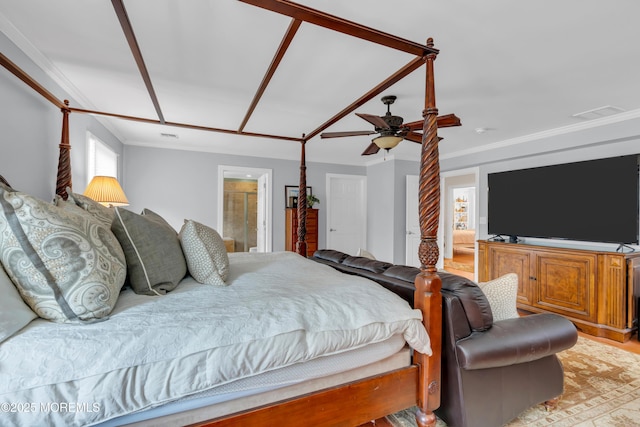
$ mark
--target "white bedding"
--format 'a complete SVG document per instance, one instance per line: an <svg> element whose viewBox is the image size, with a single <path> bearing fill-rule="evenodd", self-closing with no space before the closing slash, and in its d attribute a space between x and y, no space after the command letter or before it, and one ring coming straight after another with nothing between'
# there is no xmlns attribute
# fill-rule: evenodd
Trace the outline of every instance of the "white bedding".
<svg viewBox="0 0 640 427"><path fill-rule="evenodd" d="M226 288L203 285L187 278L173 291L163 296L141 296L127 290L123 291L109 320L89 325L56 324L42 320L34 321L20 333L0 345L0 423L11 425L88 425L166 402L237 379L387 339L394 334L401 334L414 349L430 355L429 339L421 321L421 313L391 292L365 279L342 274L329 267L306 259L292 252L262 254L230 253L230 276Z"/></svg>

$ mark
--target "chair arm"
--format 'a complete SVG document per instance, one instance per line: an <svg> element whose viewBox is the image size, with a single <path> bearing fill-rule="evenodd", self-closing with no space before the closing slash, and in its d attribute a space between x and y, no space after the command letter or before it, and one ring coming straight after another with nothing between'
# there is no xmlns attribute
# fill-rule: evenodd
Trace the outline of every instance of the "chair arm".
<svg viewBox="0 0 640 427"><path fill-rule="evenodd" d="M459 367L468 370L492 368L528 362L549 356L572 347L577 341L578 334L576 328L568 319L555 314L543 313L495 322L489 330L482 332L476 332L456 343L456 351L458 358Z"/></svg>

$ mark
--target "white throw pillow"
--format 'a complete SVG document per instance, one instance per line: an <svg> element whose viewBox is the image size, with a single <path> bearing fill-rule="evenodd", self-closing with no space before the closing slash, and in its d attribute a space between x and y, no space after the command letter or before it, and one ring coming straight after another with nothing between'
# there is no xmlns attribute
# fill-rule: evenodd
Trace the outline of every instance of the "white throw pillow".
<svg viewBox="0 0 640 427"><path fill-rule="evenodd" d="M0 343L10 337L31 322L31 321L38 317L22 299L19 293L1 265L0 266Z"/></svg>
<svg viewBox="0 0 640 427"><path fill-rule="evenodd" d="M201 283L224 286L229 274L229 261L226 247L222 238L217 231L193 220L186 220L179 234L189 273L195 280Z"/></svg>
<svg viewBox="0 0 640 427"><path fill-rule="evenodd" d="M516 305L517 301L518 281L518 276L514 273L509 273L493 280L486 282L480 282L478 285L488 299L492 312L494 321L497 321L506 319L519 317Z"/></svg>
<svg viewBox="0 0 640 427"><path fill-rule="evenodd" d="M85 210L62 208L20 192L8 192L0 187L0 259L7 273L25 301L39 317L59 322L100 319L108 315L115 305L126 276L126 265L123 251L115 237L108 228Z"/></svg>

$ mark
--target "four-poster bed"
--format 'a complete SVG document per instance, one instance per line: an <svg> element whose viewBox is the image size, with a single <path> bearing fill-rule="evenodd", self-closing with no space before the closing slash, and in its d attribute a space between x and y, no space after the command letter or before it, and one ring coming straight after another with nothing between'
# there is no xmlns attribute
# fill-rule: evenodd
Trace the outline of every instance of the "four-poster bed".
<svg viewBox="0 0 640 427"><path fill-rule="evenodd" d="M313 131L299 138L284 137L227 130L167 122L162 118L158 121L70 107L66 100L63 104L16 66L3 55L0 59L6 68L61 109L63 116L56 194L66 200L68 188L72 189L68 122L70 113L87 113L204 130L299 141L301 145L300 177L298 210L299 226L296 250L297 254L306 254L305 234L306 212L306 167L305 144L323 130L424 64L426 69L423 136L420 163L419 210L421 237L419 256L422 266L420 274L415 279L415 308L421 312L422 323L430 338L432 355L414 351L409 365L386 372L382 372L312 391L306 391L300 396L290 397L264 405L260 402L256 408L248 408L194 424L199 426L264 425L357 425L412 406L418 407L416 418L421 427L436 425L434 411L440 404L440 367L442 319L441 283L435 267L439 254L436 240L439 215L439 177L437 119L438 112L435 101L434 76L434 61L438 52L430 39L423 46L285 1L245 1L294 18L276 58L281 56L301 21L308 22L416 54L416 58L404 67ZM252 110L275 70L278 61L274 60L252 105Z"/></svg>

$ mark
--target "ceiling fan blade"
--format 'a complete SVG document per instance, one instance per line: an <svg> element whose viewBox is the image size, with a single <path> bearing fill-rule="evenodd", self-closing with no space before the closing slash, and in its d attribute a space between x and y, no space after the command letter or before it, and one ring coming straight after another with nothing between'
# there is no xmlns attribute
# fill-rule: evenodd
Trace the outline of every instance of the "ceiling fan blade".
<svg viewBox="0 0 640 427"><path fill-rule="evenodd" d="M454 114L446 114L448 115L437 116L437 124L438 128L451 127L456 126L460 126L461 122L459 118ZM416 121L404 124L403 126L408 128L413 131L422 129L424 122L423 120Z"/></svg>
<svg viewBox="0 0 640 427"><path fill-rule="evenodd" d="M420 133L411 131L404 136L404 138L410 141L415 142L421 144L422 142L422 136L424 136Z"/></svg>
<svg viewBox="0 0 640 427"><path fill-rule="evenodd" d="M375 126L375 127L385 129L389 129L389 126L381 117L373 115L367 114L356 113L357 116L367 121Z"/></svg>
<svg viewBox="0 0 640 427"><path fill-rule="evenodd" d="M461 120L454 114L446 114L448 115L438 116L437 119L437 124L439 128L459 126L461 125Z"/></svg>
<svg viewBox="0 0 640 427"><path fill-rule="evenodd" d="M374 131L366 130L364 131L356 131L334 132L327 132L320 134L321 138L328 138L345 137L354 136L369 135L377 133Z"/></svg>
<svg viewBox="0 0 640 427"><path fill-rule="evenodd" d="M409 132L404 138L410 141L420 144L422 144L422 136L424 136L420 133L414 132ZM438 136L438 141L442 141L444 138Z"/></svg>
<svg viewBox="0 0 640 427"><path fill-rule="evenodd" d="M408 129L413 131L418 130L422 130L424 122L423 120L420 120L412 122L403 124L403 127L408 128Z"/></svg>
<svg viewBox="0 0 640 427"><path fill-rule="evenodd" d="M376 144L372 142L363 152L362 155L369 155L376 154L380 149Z"/></svg>

